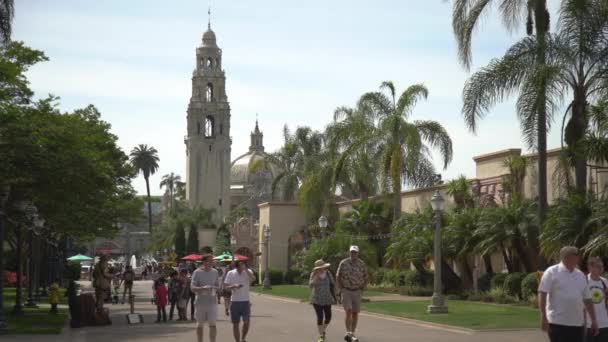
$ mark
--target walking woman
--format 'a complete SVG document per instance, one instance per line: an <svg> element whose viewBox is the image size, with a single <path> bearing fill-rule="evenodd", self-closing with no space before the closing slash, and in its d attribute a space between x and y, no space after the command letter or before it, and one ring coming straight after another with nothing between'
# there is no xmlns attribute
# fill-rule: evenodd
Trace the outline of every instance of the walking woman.
<svg viewBox="0 0 608 342"><path fill-rule="evenodd" d="M309 284L312 289L311 302L314 308L317 318L318 331L320 336L318 342L324 342L326 339L326 330L331 320L332 313L331 308L332 304L335 303L335 282L329 270L330 264L320 259L315 262L315 266L310 276Z"/></svg>
<svg viewBox="0 0 608 342"><path fill-rule="evenodd" d="M155 283L155 301L157 308L157 318L156 323L167 322L166 307L168 300L168 290L165 284L165 277L160 277ZM161 316L162 313L162 317ZM162 322L161 319L162 318Z"/></svg>

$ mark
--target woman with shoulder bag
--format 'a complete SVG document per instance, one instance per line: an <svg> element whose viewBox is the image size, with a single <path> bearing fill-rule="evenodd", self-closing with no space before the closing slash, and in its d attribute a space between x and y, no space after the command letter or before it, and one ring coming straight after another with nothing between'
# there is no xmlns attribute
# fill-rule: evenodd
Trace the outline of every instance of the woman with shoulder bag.
<svg viewBox="0 0 608 342"><path fill-rule="evenodd" d="M326 330L331 320L332 313L331 310L331 306L336 302L335 295L335 281L329 270L330 264L320 259L315 262L315 266L310 276L309 284L312 289L311 302L314 308L317 318L317 323L318 331L320 336L318 342L324 342L326 339Z"/></svg>

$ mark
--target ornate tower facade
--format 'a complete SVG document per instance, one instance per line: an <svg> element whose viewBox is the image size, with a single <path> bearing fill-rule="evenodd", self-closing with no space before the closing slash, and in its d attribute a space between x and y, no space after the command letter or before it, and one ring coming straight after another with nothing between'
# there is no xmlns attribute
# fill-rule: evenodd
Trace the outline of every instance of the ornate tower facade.
<svg viewBox="0 0 608 342"><path fill-rule="evenodd" d="M192 81L192 93L187 112L187 135L185 139L187 158L187 199L192 207L201 206L207 209L215 209L214 220L216 224L223 222L223 218L229 213L230 205L230 177L231 155L230 120L230 108L226 94L225 83L226 79L222 64L222 50L217 46L215 33L211 29L209 23L208 30L203 34L202 45L196 49L196 67L193 72Z"/></svg>

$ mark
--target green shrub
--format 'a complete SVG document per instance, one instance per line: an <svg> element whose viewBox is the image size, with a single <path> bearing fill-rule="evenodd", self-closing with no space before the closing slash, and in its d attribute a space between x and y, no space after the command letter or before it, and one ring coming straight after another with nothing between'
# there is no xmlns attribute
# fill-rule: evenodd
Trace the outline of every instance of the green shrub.
<svg viewBox="0 0 608 342"><path fill-rule="evenodd" d="M487 292L478 292L477 294L473 293L470 293L467 298L467 300L472 301L483 301L484 297L486 293Z"/></svg>
<svg viewBox="0 0 608 342"><path fill-rule="evenodd" d="M516 272L508 275L505 279L504 284L504 288L507 294L515 297L522 298L522 281L527 275L523 273Z"/></svg>
<svg viewBox="0 0 608 342"><path fill-rule="evenodd" d="M535 272L527 275L522 281L521 287L522 299L527 300L536 295L538 291L539 282L537 273Z"/></svg>
<svg viewBox="0 0 608 342"><path fill-rule="evenodd" d="M81 273L81 264L78 262L76 262L71 261L66 264L66 266L64 270L64 277L69 280L73 280L75 281L80 279Z"/></svg>
<svg viewBox="0 0 608 342"><path fill-rule="evenodd" d="M501 304L510 304L515 303L517 302L516 298L513 297L507 294L507 293L503 288L497 287L492 289L483 297L484 301Z"/></svg>
<svg viewBox="0 0 608 342"><path fill-rule="evenodd" d="M381 283L390 284L393 286L399 286L399 282L401 273L399 270L389 270L384 273L384 275L383 282Z"/></svg>
<svg viewBox="0 0 608 342"><path fill-rule="evenodd" d="M416 270L410 270L404 272L405 286L410 286L427 287L432 286L433 282L433 273L427 270L420 272Z"/></svg>
<svg viewBox="0 0 608 342"><path fill-rule="evenodd" d="M385 268L377 268L379 269L371 270L369 272L369 276L371 285L372 284L379 285L383 283L384 281L385 275L389 270Z"/></svg>
<svg viewBox="0 0 608 342"><path fill-rule="evenodd" d="M506 278L509 275L506 273L497 273L491 278L490 289L491 290L497 288L504 288L504 282Z"/></svg>
<svg viewBox="0 0 608 342"><path fill-rule="evenodd" d="M538 301L538 297L535 293L534 295L530 296L527 300L531 307L538 309L539 305Z"/></svg>
<svg viewBox="0 0 608 342"><path fill-rule="evenodd" d="M293 269L291 269L286 272L284 276L284 280L285 284L293 285L294 284L303 284L304 282L304 278L299 270ZM271 276L272 278L272 274L271 272Z"/></svg>
<svg viewBox="0 0 608 342"><path fill-rule="evenodd" d="M272 285L282 285L284 282L284 276L282 271L277 269L270 269L270 280ZM264 280L266 276L266 272L262 272L262 281Z"/></svg>
<svg viewBox="0 0 608 342"><path fill-rule="evenodd" d="M400 288L400 294L410 296L432 296L433 294L433 289L428 287L414 286L405 286Z"/></svg>
<svg viewBox="0 0 608 342"><path fill-rule="evenodd" d="M484 292L488 292L491 288L491 281L495 274L493 273L486 273L484 274L478 278L478 290Z"/></svg>

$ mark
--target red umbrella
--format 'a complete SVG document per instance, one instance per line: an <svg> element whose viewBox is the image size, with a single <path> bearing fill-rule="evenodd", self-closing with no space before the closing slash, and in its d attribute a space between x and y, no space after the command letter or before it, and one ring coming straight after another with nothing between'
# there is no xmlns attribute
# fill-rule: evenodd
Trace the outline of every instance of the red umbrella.
<svg viewBox="0 0 608 342"><path fill-rule="evenodd" d="M249 258L245 256L238 254L234 254L234 258L237 260L242 261L240 260L245 261L249 260Z"/></svg>
<svg viewBox="0 0 608 342"><path fill-rule="evenodd" d="M190 261L198 261L202 260L202 255L196 254L192 254L187 256L186 256L181 259L181 260Z"/></svg>

